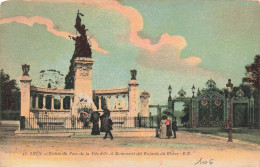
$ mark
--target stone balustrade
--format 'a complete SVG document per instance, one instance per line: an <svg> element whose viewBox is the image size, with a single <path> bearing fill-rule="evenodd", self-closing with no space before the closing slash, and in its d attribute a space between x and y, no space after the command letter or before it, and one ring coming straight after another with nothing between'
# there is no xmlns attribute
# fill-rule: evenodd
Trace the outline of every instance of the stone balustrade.
<svg viewBox="0 0 260 167"><path fill-rule="evenodd" d="M129 89L128 87L124 87L124 88L104 89L99 89L93 90L93 95L98 97L99 102L98 103L99 109L98 107L97 111L103 111L101 107L101 101L102 97L105 98L107 107L111 112L127 112L129 111L128 102L129 93Z"/></svg>
<svg viewBox="0 0 260 167"><path fill-rule="evenodd" d="M74 92L74 90L72 89L52 88L43 87L31 86L30 89L30 99L31 97L30 104L30 110L33 112L37 111L48 112L70 112L73 104ZM55 99L59 100L59 108L55 108L55 107L54 103ZM47 99L49 99L50 103L50 105L48 109L46 105L47 103ZM64 105L64 100L65 96L67 98L67 102L65 108ZM41 108L40 106L41 104Z"/></svg>

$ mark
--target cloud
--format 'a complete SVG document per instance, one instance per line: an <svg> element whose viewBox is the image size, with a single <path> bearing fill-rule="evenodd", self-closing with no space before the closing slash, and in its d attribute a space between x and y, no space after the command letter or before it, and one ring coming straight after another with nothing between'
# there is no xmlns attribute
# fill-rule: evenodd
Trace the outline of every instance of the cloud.
<svg viewBox="0 0 260 167"><path fill-rule="evenodd" d="M138 63L151 68L159 68L175 72L176 71L185 71L188 73L201 73L201 75L206 75L214 73L212 72L201 69L198 65L203 61L198 57L192 56L184 59L180 58L181 50L187 46L186 40L181 36L173 36L167 33L163 33L157 43L152 44L151 40L147 38L145 39L141 38L138 34L139 31L143 30L143 18L141 14L135 9L131 7L122 5L118 1L110 0L97 0L99 1L91 0L67 0L59 1L61 0L56 0L56 2L69 2L78 3L84 5L88 5L104 9L115 11L122 14L128 21L130 26L129 41L140 49L140 53L137 59ZM98 47L95 48L95 49L101 52L106 53L106 51ZM96 41L92 39L93 48L97 45ZM44 1L53 2L53 0L30 0L33 1ZM61 31L59 35L64 35ZM52 29L53 31L53 24Z"/></svg>
<svg viewBox="0 0 260 167"><path fill-rule="evenodd" d="M18 16L16 17L0 19L0 24L5 24L9 23L14 22L25 24L29 26L33 26L36 23L43 25L46 25L47 29L47 31L59 37L63 37L64 38L69 39L69 36L76 36L74 35L64 31L58 31L54 29L54 25L52 21L48 19L38 16L33 17L29 18L22 16ZM97 41L93 38L90 39L92 46L92 48L97 51L102 53L106 54L109 53L105 50L99 47Z"/></svg>
<svg viewBox="0 0 260 167"><path fill-rule="evenodd" d="M168 44L160 46L157 51L153 52L154 51L149 51L145 49L140 49L140 54L137 58L137 62L140 64L149 68L152 68L158 70L163 70L170 71L183 74L183 73L191 75L201 75L209 77L222 79L223 77L217 73L205 70L199 67L201 60L200 58L193 56L183 59L180 58L180 52L178 48L176 47L172 47L172 45Z"/></svg>
<svg viewBox="0 0 260 167"><path fill-rule="evenodd" d="M198 57L193 56L188 58L182 59L180 57L181 50L187 46L186 40L181 36L173 36L167 33L163 33L160 38L159 42L152 44L150 39L142 39L137 33L143 29L143 18L141 14L137 10L133 8L128 6L124 6L116 1L97 1L89 0L90 1L79 0L75 1L79 3L84 3L84 5L90 5L111 10L116 11L122 14L128 21L130 25L130 31L129 38L130 42L140 48L140 53L137 59L138 63L151 68L156 68L160 67L166 70L175 71L185 71L189 73L200 72L210 74L214 72L209 72L205 70L200 69L199 65L202 60ZM173 64L178 64L177 66L173 66Z"/></svg>

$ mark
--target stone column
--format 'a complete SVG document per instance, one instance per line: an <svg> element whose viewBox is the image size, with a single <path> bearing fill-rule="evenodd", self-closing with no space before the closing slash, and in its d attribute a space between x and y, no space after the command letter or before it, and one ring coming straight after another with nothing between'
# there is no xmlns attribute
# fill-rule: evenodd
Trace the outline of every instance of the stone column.
<svg viewBox="0 0 260 167"><path fill-rule="evenodd" d="M74 61L74 70L75 74L74 83L74 103L72 111L72 114L75 115L77 114L77 105L79 102L79 97L82 93L82 95L87 95L91 101L93 96L92 83L92 68L94 61L92 58L82 57L77 57ZM95 111L96 109L96 107L92 100L92 106Z"/></svg>
<svg viewBox="0 0 260 167"><path fill-rule="evenodd" d="M63 110L63 96L60 96L60 110Z"/></svg>
<svg viewBox="0 0 260 167"><path fill-rule="evenodd" d="M98 111L102 111L101 102L101 96L98 96L99 102L99 106Z"/></svg>
<svg viewBox="0 0 260 167"><path fill-rule="evenodd" d="M33 94L30 98L30 108L33 109Z"/></svg>
<svg viewBox="0 0 260 167"><path fill-rule="evenodd" d="M110 100L111 96L107 96L107 107L110 111L111 106L110 108Z"/></svg>
<svg viewBox="0 0 260 167"><path fill-rule="evenodd" d="M43 94L43 108L41 109L46 109L46 96L47 95Z"/></svg>
<svg viewBox="0 0 260 167"><path fill-rule="evenodd" d="M118 96L120 95L116 95L115 98L115 109L118 109Z"/></svg>
<svg viewBox="0 0 260 167"><path fill-rule="evenodd" d="M125 99L126 95L122 95L122 103L121 101L122 105L122 108L124 111L125 107Z"/></svg>
<svg viewBox="0 0 260 167"><path fill-rule="evenodd" d="M38 94L36 94L35 107L37 109L39 109L39 103Z"/></svg>
<svg viewBox="0 0 260 167"><path fill-rule="evenodd" d="M72 109L73 103L73 98L74 97L70 96L70 109Z"/></svg>
<svg viewBox="0 0 260 167"><path fill-rule="evenodd" d="M51 109L54 110L54 97L55 96L51 95Z"/></svg>
<svg viewBox="0 0 260 167"><path fill-rule="evenodd" d="M22 66L23 74L19 77L20 85L19 83L21 95L21 116L28 117L30 116L30 102L31 104L30 97L30 92L31 80L28 73L30 68L30 66L25 64L23 65Z"/></svg>
<svg viewBox="0 0 260 167"><path fill-rule="evenodd" d="M140 115L142 117L149 117L149 101L150 95L147 91L143 91L140 95L141 106L141 110Z"/></svg>
<svg viewBox="0 0 260 167"><path fill-rule="evenodd" d="M130 102L128 102L129 108L129 113L130 117L137 117L138 115L138 86L139 84L137 80L136 79L136 72L137 74L136 70L131 70L131 73L132 77L129 83L128 82L129 88L129 97L128 101Z"/></svg>

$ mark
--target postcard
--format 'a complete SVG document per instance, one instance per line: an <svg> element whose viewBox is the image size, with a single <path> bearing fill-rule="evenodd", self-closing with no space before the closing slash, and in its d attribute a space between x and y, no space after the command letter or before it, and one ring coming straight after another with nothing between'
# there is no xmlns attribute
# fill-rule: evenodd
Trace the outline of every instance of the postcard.
<svg viewBox="0 0 260 167"><path fill-rule="evenodd" d="M254 0L143 0L26 0L16 1L1 1L0 33L1 37L0 54L1 79L0 118L0 167L95 166L105 167L140 166L159 167L163 166L190 167L256 167L260 166L260 100L260 49L260 0Z"/></svg>

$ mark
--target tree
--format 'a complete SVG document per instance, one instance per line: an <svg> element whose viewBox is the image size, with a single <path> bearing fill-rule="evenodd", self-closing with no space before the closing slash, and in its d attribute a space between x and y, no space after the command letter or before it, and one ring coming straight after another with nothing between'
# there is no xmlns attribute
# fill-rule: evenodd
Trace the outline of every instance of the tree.
<svg viewBox="0 0 260 167"><path fill-rule="evenodd" d="M251 86L255 87L258 91L257 101L258 105L258 124L260 128L260 84L260 55L256 55L253 63L245 66L246 71L245 75L247 76L242 79L243 83L249 84Z"/></svg>
<svg viewBox="0 0 260 167"><path fill-rule="evenodd" d="M1 100L0 109L3 110L16 110L20 109L20 91L17 85L16 80L10 80L10 76L8 74L4 73L4 71L5 70L1 69L0 76L1 95L1 97L0 102Z"/></svg>
<svg viewBox="0 0 260 167"><path fill-rule="evenodd" d="M73 62L74 60L74 56L73 56L70 61L71 65L70 63L69 71L65 78L65 89L74 89L74 76L75 78L74 67Z"/></svg>
<svg viewBox="0 0 260 167"><path fill-rule="evenodd" d="M260 72L259 64L260 59L260 55L256 55L253 63L245 66L246 71L245 75L247 76L242 79L243 83L246 83L250 85L250 86L254 86L255 88L259 89Z"/></svg>

